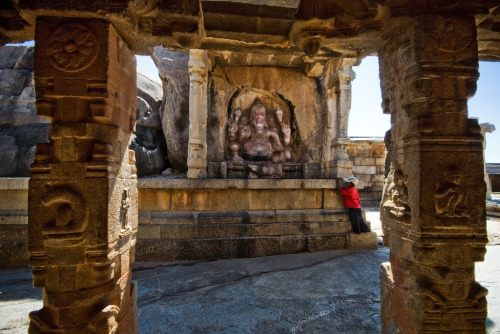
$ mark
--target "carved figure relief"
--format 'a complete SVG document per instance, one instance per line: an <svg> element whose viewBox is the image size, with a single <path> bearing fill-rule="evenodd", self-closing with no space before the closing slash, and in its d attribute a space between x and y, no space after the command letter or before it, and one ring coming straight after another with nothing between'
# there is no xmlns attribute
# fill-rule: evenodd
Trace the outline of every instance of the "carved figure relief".
<svg viewBox="0 0 500 334"><path fill-rule="evenodd" d="M47 51L47 54L52 64L60 70L67 72L75 72L83 70L92 64L96 58L99 48L99 44L95 36L90 29L83 25L78 23L69 23L60 26L53 32L50 38L50 45Z"/></svg>
<svg viewBox="0 0 500 334"><path fill-rule="evenodd" d="M459 52L464 50L469 47L470 44L473 40L472 31L469 27L467 19L451 17L444 19L427 18L425 21L426 26L430 27L428 34L434 41L437 45L438 49L445 52Z"/></svg>
<svg viewBox="0 0 500 334"><path fill-rule="evenodd" d="M130 210L131 204L130 195L130 189L127 188L123 190L122 195L120 210L120 214L121 230L122 233L125 232L130 229L129 223L130 221Z"/></svg>
<svg viewBox="0 0 500 334"><path fill-rule="evenodd" d="M390 172L388 176L389 186L388 186L384 195L383 207L385 211L395 218L400 219L410 219L411 209L408 203L408 192L407 185L408 177L404 175L400 169L398 169Z"/></svg>
<svg viewBox="0 0 500 334"><path fill-rule="evenodd" d="M456 167L449 167L443 171L442 175L436 179L435 205L437 215L439 216L451 218L464 217L470 217L470 213L466 206L466 192L463 183L463 177Z"/></svg>
<svg viewBox="0 0 500 334"><path fill-rule="evenodd" d="M248 111L242 111L240 107L231 111L227 132L229 158L236 162L250 161L254 162L263 161L278 163L292 162L293 158L293 154L290 118L289 114L285 117L284 111L280 109L272 110L267 110L262 101L257 97Z"/></svg>

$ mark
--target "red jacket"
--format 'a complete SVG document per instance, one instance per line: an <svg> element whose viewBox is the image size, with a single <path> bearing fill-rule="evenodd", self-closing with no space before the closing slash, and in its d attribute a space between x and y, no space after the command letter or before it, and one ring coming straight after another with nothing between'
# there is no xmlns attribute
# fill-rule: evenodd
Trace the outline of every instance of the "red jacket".
<svg viewBox="0 0 500 334"><path fill-rule="evenodd" d="M340 193L344 196L344 207L347 208L361 208L361 206L358 192L356 188L354 187L350 187L346 188L341 188L339 189Z"/></svg>

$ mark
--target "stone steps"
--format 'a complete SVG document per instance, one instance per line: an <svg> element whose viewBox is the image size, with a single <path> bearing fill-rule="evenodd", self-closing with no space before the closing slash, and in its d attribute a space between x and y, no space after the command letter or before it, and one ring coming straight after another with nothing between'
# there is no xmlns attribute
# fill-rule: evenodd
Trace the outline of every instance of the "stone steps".
<svg viewBox="0 0 500 334"><path fill-rule="evenodd" d="M252 257L343 249L372 249L377 247L376 233L366 233L359 235L352 234L346 210L275 210L253 211L212 212L179 212L163 211L143 212L139 213L139 225L136 249L136 261L145 261L209 260Z"/></svg>

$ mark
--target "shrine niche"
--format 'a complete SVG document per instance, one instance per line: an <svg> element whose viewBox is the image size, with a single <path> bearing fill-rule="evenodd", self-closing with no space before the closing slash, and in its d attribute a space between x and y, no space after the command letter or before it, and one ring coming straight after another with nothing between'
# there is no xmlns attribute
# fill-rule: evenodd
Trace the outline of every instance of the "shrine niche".
<svg viewBox="0 0 500 334"><path fill-rule="evenodd" d="M328 116L325 107L325 96L324 81L306 76L301 69L274 67L244 66L229 66L216 55L210 54L215 65L208 74L209 80L207 127L207 148L208 178L239 179L255 178L312 179L320 177L326 164L326 139L325 135Z"/></svg>
<svg viewBox="0 0 500 334"><path fill-rule="evenodd" d="M226 137L226 146L225 159L230 161L229 172L231 177L247 177L251 178L262 177L294 177L301 168L297 164L300 159L300 155L297 151L297 138L292 111L284 99L275 93L257 90L245 90L236 93L229 110Z"/></svg>

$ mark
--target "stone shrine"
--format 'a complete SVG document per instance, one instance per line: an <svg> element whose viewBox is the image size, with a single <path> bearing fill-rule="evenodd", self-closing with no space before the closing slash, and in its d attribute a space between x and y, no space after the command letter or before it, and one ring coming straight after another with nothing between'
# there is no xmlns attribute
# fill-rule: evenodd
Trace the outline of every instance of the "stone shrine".
<svg viewBox="0 0 500 334"><path fill-rule="evenodd" d="M32 313L29 333L137 333L134 284L131 280L130 264L136 257L160 260L200 257L223 258L342 248L364 248L372 246L369 234L359 240L352 236L332 179L352 174L355 166L349 156L347 129L353 68L365 56L378 54L384 111L391 115L391 129L386 136L385 182L381 203L385 242L391 249L390 262L382 265L382 333L485 333L487 291L475 281L474 264L484 258L486 242L483 137L478 121L468 118L467 100L475 94L479 60L500 60L499 5L497 0L448 1L444 0L282 1L263 2L258 0L92 1L19 0L0 3L0 44L35 40L34 73L37 115L51 121L48 141L37 145L28 188L28 249L34 284L44 289L43 309ZM137 100L134 54L151 54L158 44L185 55L178 57L189 73L178 76L188 90L176 91L176 85L164 84L164 96L178 99L170 105L172 117L162 122L162 128L179 128L179 146L166 139L169 158L185 171L187 178L143 179L139 197L134 154L127 148L136 124Z"/></svg>

